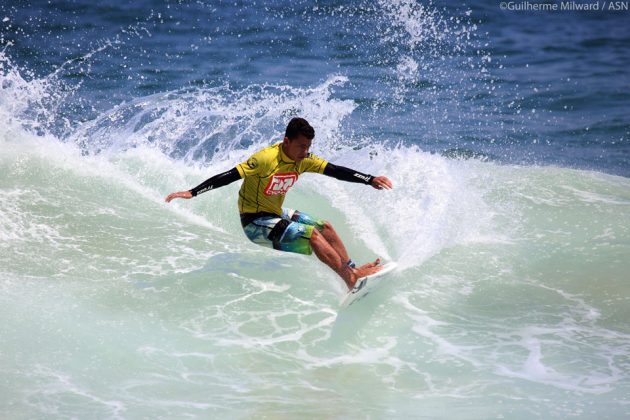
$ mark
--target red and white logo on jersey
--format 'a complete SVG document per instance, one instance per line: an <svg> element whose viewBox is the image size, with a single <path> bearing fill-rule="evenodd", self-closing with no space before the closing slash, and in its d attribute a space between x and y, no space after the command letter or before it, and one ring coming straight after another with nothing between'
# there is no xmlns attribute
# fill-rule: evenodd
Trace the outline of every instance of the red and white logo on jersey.
<svg viewBox="0 0 630 420"><path fill-rule="evenodd" d="M294 185L298 178L298 174L294 172L289 173L282 173L274 174L269 181L263 193L268 196L282 194L286 194L289 189Z"/></svg>

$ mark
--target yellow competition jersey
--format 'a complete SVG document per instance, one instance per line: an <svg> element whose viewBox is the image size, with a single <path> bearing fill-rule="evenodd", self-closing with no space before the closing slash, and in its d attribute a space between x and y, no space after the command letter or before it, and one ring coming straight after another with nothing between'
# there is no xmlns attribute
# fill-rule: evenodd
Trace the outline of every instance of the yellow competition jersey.
<svg viewBox="0 0 630 420"><path fill-rule="evenodd" d="M282 143L278 143L255 153L245 162L238 164L236 167L240 175L244 180L239 192L238 206L241 213L250 213L267 212L282 215L282 206L286 193L296 182L300 174L307 172L323 173L328 162L312 154L298 163L288 157L282 150Z"/></svg>

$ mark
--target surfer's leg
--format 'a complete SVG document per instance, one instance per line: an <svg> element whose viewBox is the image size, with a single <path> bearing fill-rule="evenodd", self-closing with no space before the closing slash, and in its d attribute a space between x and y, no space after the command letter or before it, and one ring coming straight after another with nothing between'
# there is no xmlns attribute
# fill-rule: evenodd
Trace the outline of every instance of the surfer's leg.
<svg viewBox="0 0 630 420"><path fill-rule="evenodd" d="M314 229L311 235L310 242L312 248L317 257L339 275L344 281L349 289L352 289L358 277L357 278L356 270L349 267L339 254L321 233L316 229Z"/></svg>
<svg viewBox="0 0 630 420"><path fill-rule="evenodd" d="M323 230L322 228L321 232L326 240L333 248L337 253L343 262L347 263L351 260L344 245L342 241L334 229L332 225L328 222L324 222Z"/></svg>
<svg viewBox="0 0 630 420"><path fill-rule="evenodd" d="M323 228L321 231L322 235L338 254L343 262L347 264L351 261L343 242L329 222L324 222ZM356 268L358 272L358 277L363 277L361 276L372 274L380 269L380 268L372 270L381 263L378 257L374 262L370 262ZM353 264L352 268L355 268Z"/></svg>
<svg viewBox="0 0 630 420"><path fill-rule="evenodd" d="M295 222L313 226L322 233L327 242L330 244L337 253L343 262L349 264L351 268L355 268L354 262L351 264L351 260L345 247L342 241L336 232L331 223L321 220L316 219L306 213L296 210L285 208L283 208L283 217Z"/></svg>
<svg viewBox="0 0 630 420"><path fill-rule="evenodd" d="M318 258L327 265L341 277L347 285L348 289L352 289L358 278L373 274L381 270L383 266L378 266L379 259L373 264L367 264L359 268L352 268L343 260L337 251L318 230L314 229L311 234L310 241L311 247Z"/></svg>
<svg viewBox="0 0 630 420"><path fill-rule="evenodd" d="M314 251L318 258L332 269L343 279L350 290L358 278L379 270L380 267L368 268L364 266L358 269L348 266L347 262L327 240L321 232L324 228L325 222L318 222L311 224L305 224L283 218L264 215L244 224L243 228L246 235L252 242L286 252L291 252L309 255Z"/></svg>

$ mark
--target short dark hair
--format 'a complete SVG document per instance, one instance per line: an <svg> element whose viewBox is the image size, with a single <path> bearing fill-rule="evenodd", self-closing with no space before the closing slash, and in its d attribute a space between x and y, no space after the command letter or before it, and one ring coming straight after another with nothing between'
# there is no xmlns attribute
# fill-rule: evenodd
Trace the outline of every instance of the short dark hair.
<svg viewBox="0 0 630 420"><path fill-rule="evenodd" d="M312 126L303 118L297 117L293 117L290 121L287 126L286 130L285 135L288 139L292 140L296 139L299 135L302 135L311 141L315 136L315 132Z"/></svg>

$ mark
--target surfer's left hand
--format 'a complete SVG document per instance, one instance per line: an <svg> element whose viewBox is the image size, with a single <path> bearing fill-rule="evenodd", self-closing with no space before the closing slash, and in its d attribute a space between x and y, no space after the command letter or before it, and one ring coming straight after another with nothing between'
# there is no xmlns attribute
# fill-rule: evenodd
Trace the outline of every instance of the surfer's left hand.
<svg viewBox="0 0 630 420"><path fill-rule="evenodd" d="M392 183L387 177L383 176L377 176L379 177L374 177L371 182L371 186L376 189L382 190L383 189L388 189L388 190L393 188L393 184Z"/></svg>

